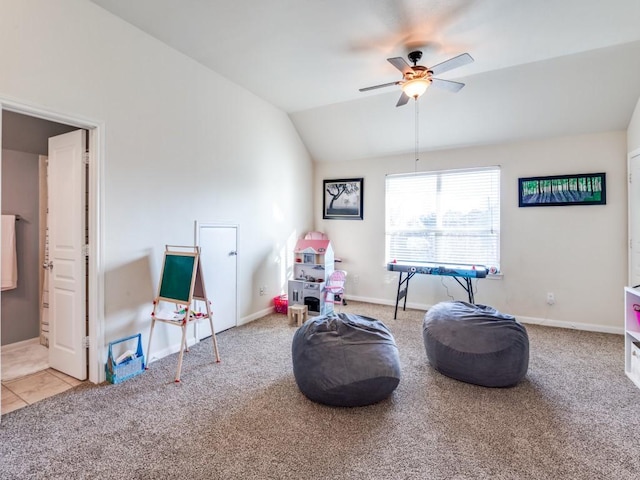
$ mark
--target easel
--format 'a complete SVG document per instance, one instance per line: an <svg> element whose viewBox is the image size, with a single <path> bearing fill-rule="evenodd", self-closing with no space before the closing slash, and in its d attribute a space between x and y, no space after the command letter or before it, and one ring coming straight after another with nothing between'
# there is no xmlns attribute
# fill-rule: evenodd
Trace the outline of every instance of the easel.
<svg viewBox="0 0 640 480"><path fill-rule="evenodd" d="M151 360L151 342L156 321L182 327L182 336L175 382L180 382L180 376L184 351L188 351L187 344L187 325L208 317L211 328L214 351L216 362L220 362L216 337L213 324L211 306L206 295L200 260L200 247L166 245L158 294L153 303L154 307L151 316L151 327L147 352L147 358ZM194 301L204 302L207 314L193 311ZM162 302L169 302L174 304L175 310L162 310L160 306Z"/></svg>

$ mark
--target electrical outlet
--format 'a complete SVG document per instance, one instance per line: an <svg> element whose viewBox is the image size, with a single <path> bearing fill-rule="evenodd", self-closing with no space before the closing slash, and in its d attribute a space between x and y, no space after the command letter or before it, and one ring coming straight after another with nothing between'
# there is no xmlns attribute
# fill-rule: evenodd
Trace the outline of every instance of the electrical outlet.
<svg viewBox="0 0 640 480"><path fill-rule="evenodd" d="M554 305L555 303L555 297L554 293L550 292L548 292L547 295L547 304L550 305Z"/></svg>
<svg viewBox="0 0 640 480"><path fill-rule="evenodd" d="M266 293L267 288L266 286L262 286L261 288L260 286L259 294L260 296L264 296Z"/></svg>

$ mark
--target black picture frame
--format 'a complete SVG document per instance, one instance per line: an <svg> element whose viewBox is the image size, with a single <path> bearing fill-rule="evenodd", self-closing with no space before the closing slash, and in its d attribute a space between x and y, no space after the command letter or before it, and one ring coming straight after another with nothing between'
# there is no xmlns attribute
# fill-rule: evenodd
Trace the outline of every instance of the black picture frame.
<svg viewBox="0 0 640 480"><path fill-rule="evenodd" d="M593 205L606 205L606 173L589 173L582 174L546 176L518 178L518 187L519 207L552 206Z"/></svg>
<svg viewBox="0 0 640 480"><path fill-rule="evenodd" d="M363 220L363 200L364 196L363 187L363 178L351 178L347 179L323 180L323 219Z"/></svg>

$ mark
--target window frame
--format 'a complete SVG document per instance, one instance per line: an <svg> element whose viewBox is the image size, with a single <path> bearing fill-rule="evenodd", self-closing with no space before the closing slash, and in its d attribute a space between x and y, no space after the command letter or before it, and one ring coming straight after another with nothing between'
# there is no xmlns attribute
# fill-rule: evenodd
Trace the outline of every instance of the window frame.
<svg viewBox="0 0 640 480"><path fill-rule="evenodd" d="M500 272L501 214L501 166L487 166L470 168L426 171L398 174L388 174L385 178L385 263L393 261L472 265L484 265L492 275ZM403 239L419 244L414 256L402 257L403 249L409 249L413 247L393 247L393 241L401 243ZM485 209L470 208L463 204L457 211L450 208L461 198L469 205L480 205L478 198L481 193L486 200ZM418 208L406 210L406 201L399 200L404 194L417 196ZM477 238L482 238L479 258L472 260L470 254L478 244ZM462 185L458 191L444 185L458 182L458 174ZM485 189L481 177L486 173L492 183ZM433 258L426 258L425 250L436 250ZM394 183L394 179L407 179L406 184ZM431 190L421 195L417 190L425 188ZM391 209L404 212L391 218L394 213ZM406 185L415 190L411 192L403 190ZM442 254L447 250L452 250L453 254Z"/></svg>

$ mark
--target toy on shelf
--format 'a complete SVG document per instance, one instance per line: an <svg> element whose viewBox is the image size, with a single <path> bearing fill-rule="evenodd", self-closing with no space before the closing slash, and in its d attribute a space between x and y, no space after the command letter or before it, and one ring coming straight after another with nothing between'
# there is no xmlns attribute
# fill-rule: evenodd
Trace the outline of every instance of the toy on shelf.
<svg viewBox="0 0 640 480"><path fill-rule="evenodd" d="M346 301L344 298L345 286L347 273L343 270L335 270L329 277L325 287L326 297L325 302L334 304L337 303L342 303L342 305L346 305Z"/></svg>

